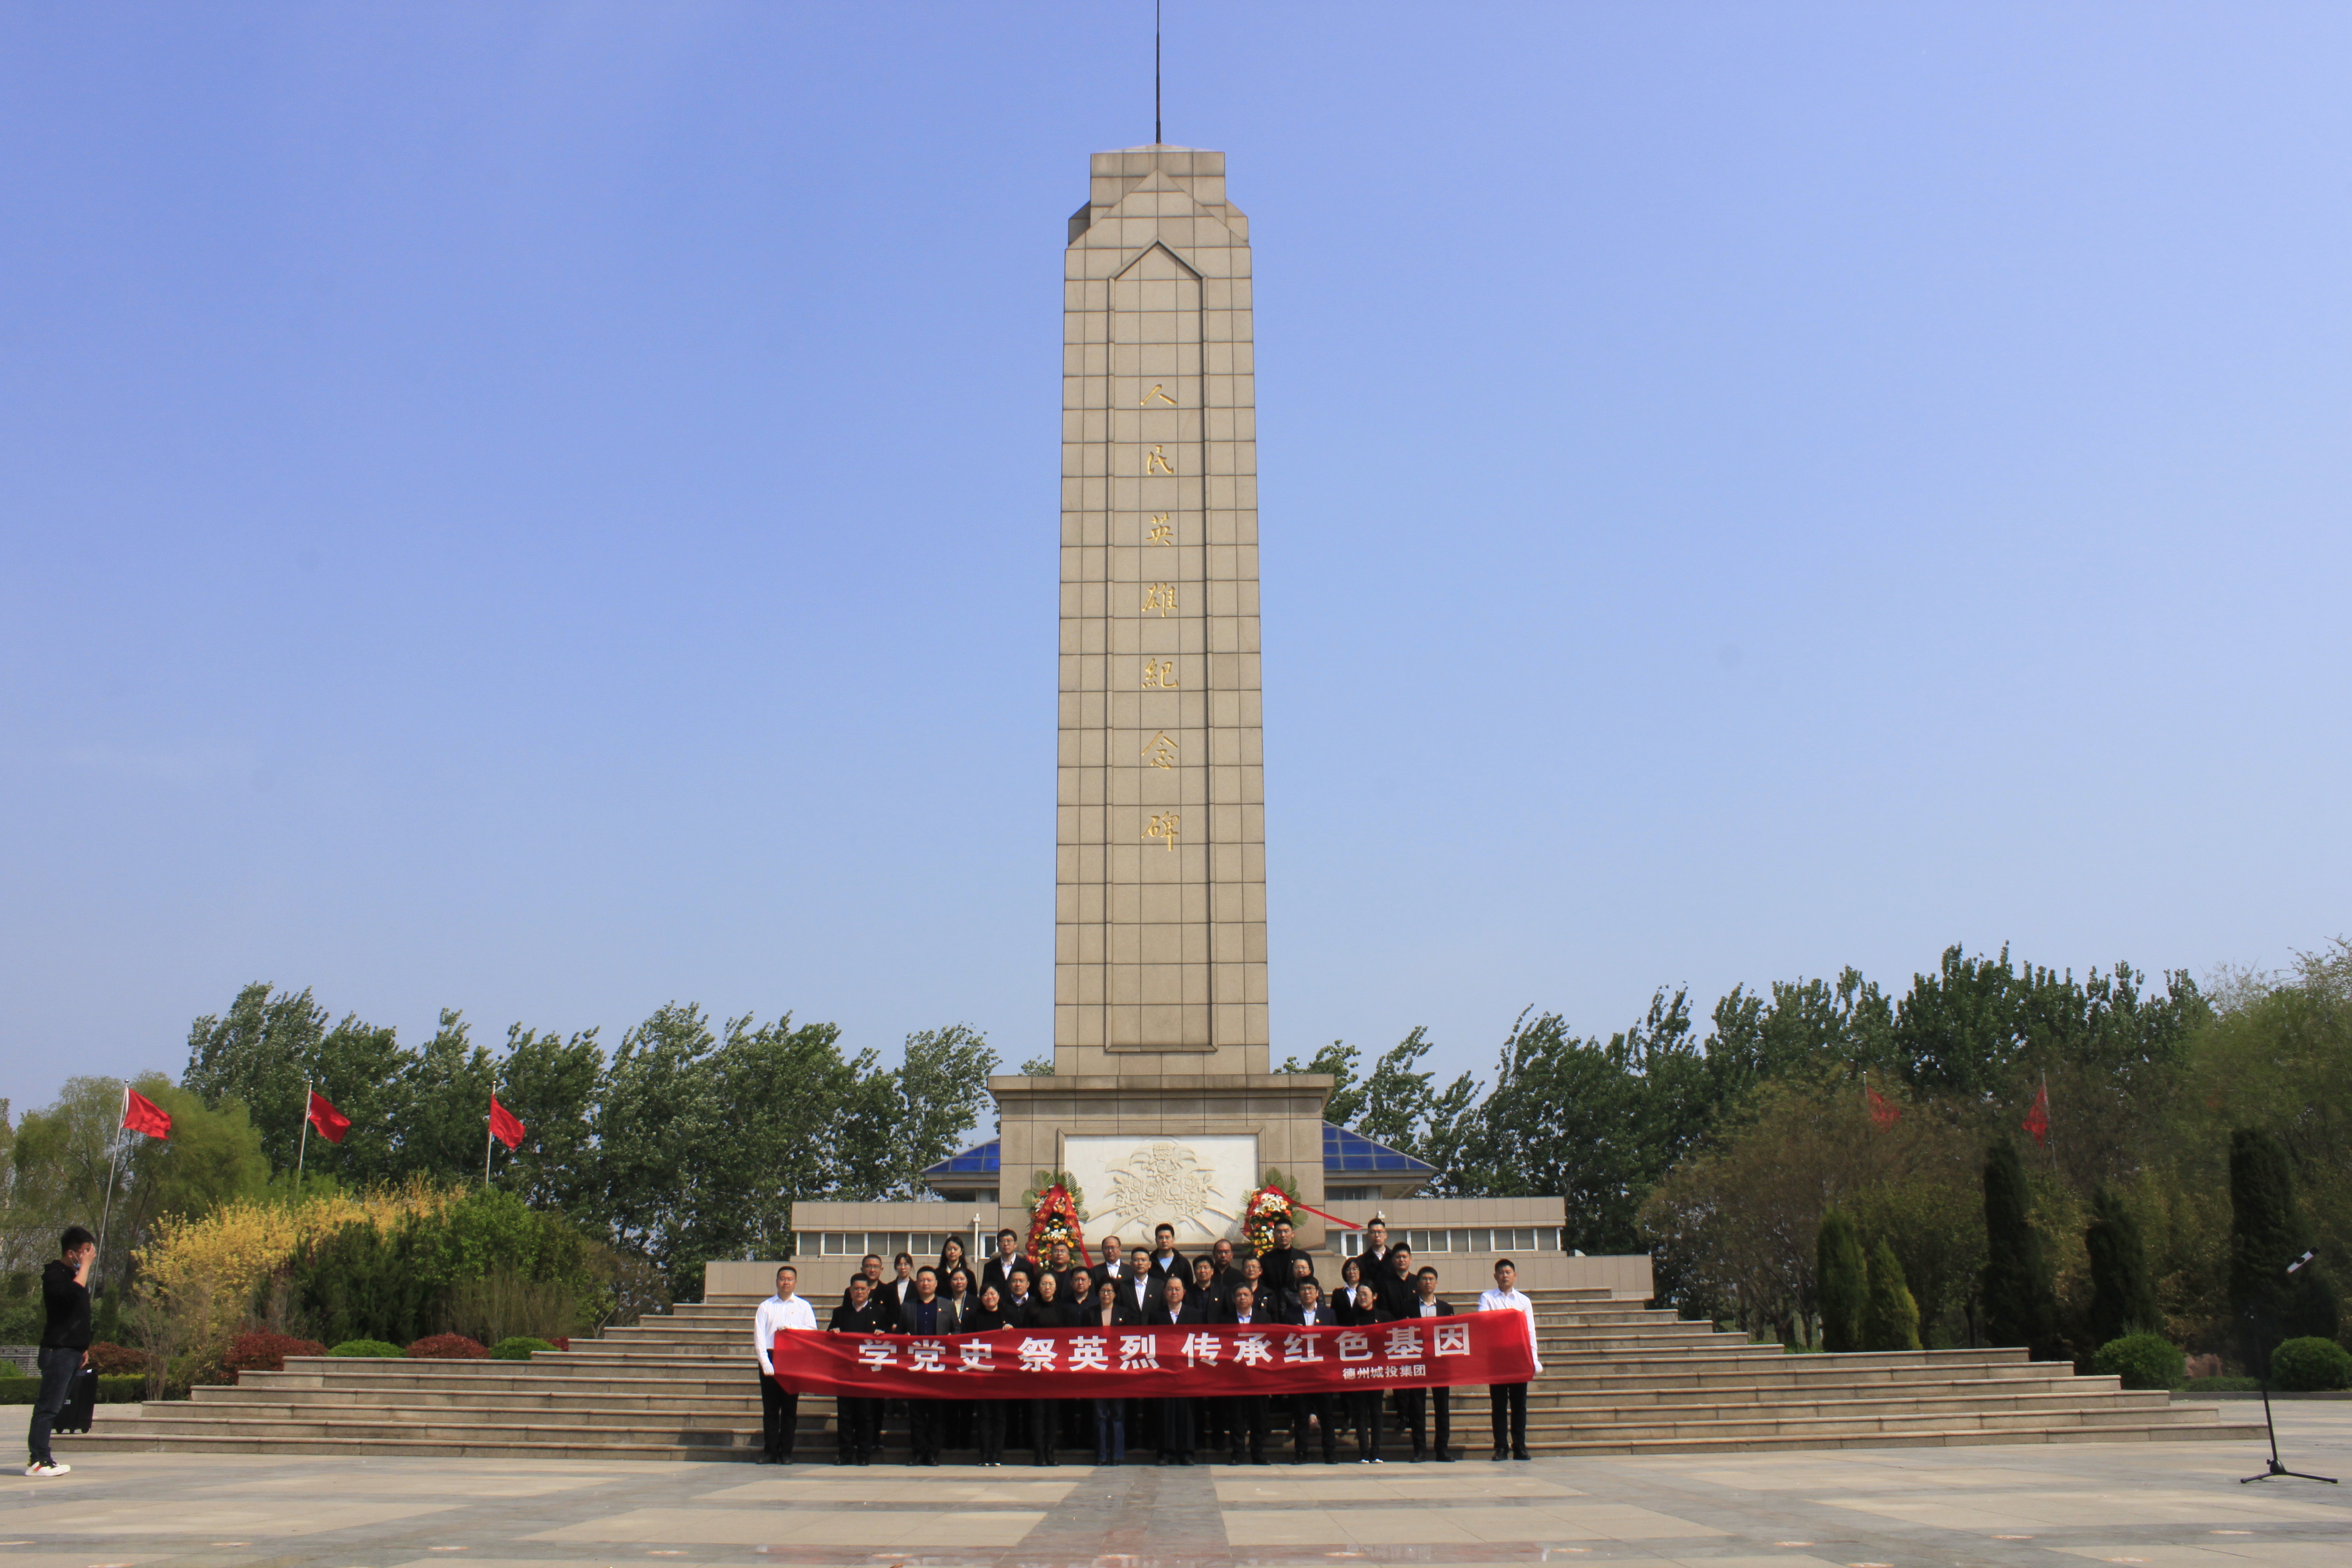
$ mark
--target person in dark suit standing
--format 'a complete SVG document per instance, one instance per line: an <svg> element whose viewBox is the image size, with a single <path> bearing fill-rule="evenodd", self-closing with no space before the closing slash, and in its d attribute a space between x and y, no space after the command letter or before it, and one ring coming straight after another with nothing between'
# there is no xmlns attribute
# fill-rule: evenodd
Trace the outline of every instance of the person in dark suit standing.
<svg viewBox="0 0 2352 1568"><path fill-rule="evenodd" d="M1422 1462L1428 1452L1425 1444L1427 1405L1433 1399L1435 1406L1436 1441L1434 1458L1440 1462L1454 1462L1455 1458L1450 1447L1450 1387L1441 1385L1427 1389L1417 1387L1400 1389L1397 1395L1400 1422L1407 1427L1412 1437L1413 1462ZM1439 1275L1435 1268L1423 1267L1414 1275L1416 1295L1400 1317L1405 1319L1424 1319L1454 1315L1456 1308L1438 1295Z"/></svg>
<svg viewBox="0 0 2352 1568"><path fill-rule="evenodd" d="M1297 1259L1310 1256L1295 1245L1295 1231L1290 1222L1276 1221L1273 1227L1274 1247L1260 1256L1260 1259L1265 1277L1286 1287L1295 1278Z"/></svg>
<svg viewBox="0 0 2352 1568"><path fill-rule="evenodd" d="M845 1397L836 1399L837 1463L866 1466L878 1440L879 1400ZM886 1320L880 1303L873 1298L870 1280L863 1273L850 1279L845 1302L834 1310L826 1326L829 1331L869 1335L896 1331L896 1322Z"/></svg>
<svg viewBox="0 0 2352 1568"><path fill-rule="evenodd" d="M1381 1454L1382 1392L1376 1387L1343 1395L1350 1406L1350 1423L1355 1432L1359 1463L1385 1463ZM1352 1315L1341 1321L1367 1329L1395 1319L1382 1304L1375 1289L1369 1282L1357 1285Z"/></svg>
<svg viewBox="0 0 2352 1568"><path fill-rule="evenodd" d="M973 1401L972 1425L980 1468L1001 1468L1005 1429L1005 1411L1010 1402L997 1398ZM963 1321L965 1332L992 1331L1009 1326L1003 1307L1003 1296L996 1286L982 1286L976 1303Z"/></svg>
<svg viewBox="0 0 2352 1568"><path fill-rule="evenodd" d="M1155 1248L1150 1258L1150 1268L1163 1281L1173 1279L1186 1283L1189 1290L1192 1275L1189 1261L1174 1247L1174 1226L1163 1222L1155 1228Z"/></svg>
<svg viewBox="0 0 2352 1568"><path fill-rule="evenodd" d="M1060 1277L1048 1268L1038 1276L1034 1292L1024 1303L1021 1321L1012 1326L1028 1329L1055 1329L1073 1326L1074 1321L1060 1295ZM1057 1466L1064 1400L1041 1398L1029 1401L1030 1436L1034 1466Z"/></svg>
<svg viewBox="0 0 2352 1568"><path fill-rule="evenodd" d="M1147 1248L1139 1245L1131 1250L1128 1268L1120 1283L1120 1294L1123 1301L1130 1303L1139 1322L1142 1314L1156 1305L1161 1292L1162 1279L1150 1266L1150 1255Z"/></svg>
<svg viewBox="0 0 2352 1568"><path fill-rule="evenodd" d="M1228 1397L1202 1397L1194 1402L1196 1444L1212 1456L1229 1451ZM1213 1260L1205 1254L1192 1258L1192 1275L1186 1299L1199 1307L1204 1323L1225 1322L1226 1303L1220 1300L1215 1289Z"/></svg>
<svg viewBox="0 0 2352 1568"><path fill-rule="evenodd" d="M893 1259L894 1278L884 1284L881 1297L886 1311L894 1315L901 1312L906 1302L913 1298L916 1285L914 1259L909 1253L901 1252Z"/></svg>
<svg viewBox="0 0 2352 1568"><path fill-rule="evenodd" d="M1126 1447L1126 1400L1119 1397L1097 1397L1091 1402L1095 1464L1117 1466L1124 1463ZM1133 1324L1140 1314L1130 1314L1115 1279L1105 1279L1081 1317L1082 1326L1101 1333L1107 1343L1113 1342L1117 1331Z"/></svg>
<svg viewBox="0 0 2352 1568"><path fill-rule="evenodd" d="M1223 1400L1225 1426L1229 1435L1231 1462L1241 1463L1245 1447L1250 1465L1266 1465L1265 1447L1269 1420L1269 1397L1264 1394L1245 1393ZM1235 1288L1230 1307L1217 1321L1245 1328L1265 1328L1275 1326L1275 1321L1258 1311L1254 1289L1245 1283Z"/></svg>
<svg viewBox="0 0 2352 1568"><path fill-rule="evenodd" d="M1356 1254L1362 1262L1368 1276L1377 1276L1387 1263L1387 1255L1391 1249L1386 1221L1377 1215L1365 1226L1361 1246Z"/></svg>
<svg viewBox="0 0 2352 1568"><path fill-rule="evenodd" d="M1365 1280L1374 1286L1381 1305L1393 1318L1406 1315L1417 1296L1412 1253L1408 1246L1398 1244L1390 1248L1383 1266L1366 1265Z"/></svg>
<svg viewBox="0 0 2352 1568"><path fill-rule="evenodd" d="M859 1278L865 1279L867 1288L867 1299L878 1304L885 1281L883 1276L883 1261L879 1255L869 1253L862 1259L859 1275L853 1277L853 1282ZM843 1305L850 1305L850 1291L845 1286L842 1300Z"/></svg>
<svg viewBox="0 0 2352 1568"><path fill-rule="evenodd" d="M1301 1464L1307 1461L1310 1426L1318 1427L1322 1463L1336 1463L1337 1429L1331 1396L1328 1393L1315 1392L1292 1394L1293 1447L1292 1464ZM1311 1278L1301 1285L1299 1303L1289 1319L1296 1325L1305 1327L1323 1326L1334 1321L1321 1300L1319 1286Z"/></svg>
<svg viewBox="0 0 2352 1568"><path fill-rule="evenodd" d="M1295 1321L1303 1287L1313 1283L1321 1293L1321 1283L1314 1273L1311 1258L1302 1253L1294 1255L1292 1265L1293 1272L1290 1279L1281 1280L1270 1273L1265 1276L1268 1289L1274 1292L1276 1305L1286 1321ZM1323 1303L1326 1312L1330 1309L1328 1299Z"/></svg>
<svg viewBox="0 0 2352 1568"><path fill-rule="evenodd" d="M956 1320L953 1309L937 1294L937 1269L926 1265L914 1276L913 1289L899 1312L898 1332L912 1336L933 1337L955 1332ZM940 1448L942 1404L939 1399L908 1398L911 1464L936 1468Z"/></svg>
<svg viewBox="0 0 2352 1568"><path fill-rule="evenodd" d="M1158 1399L1159 1430L1159 1464L1191 1466L1194 1461L1194 1415L1191 1397ZM1188 1300L1183 1279L1171 1275L1166 1279L1160 1304L1146 1315L1146 1324L1151 1327L1190 1328L1205 1322L1203 1307Z"/></svg>
<svg viewBox="0 0 2352 1568"><path fill-rule="evenodd" d="M996 1252L984 1261L979 1279L982 1288L992 1286L999 1291L1001 1302L1009 1300L1012 1293L1012 1271L1025 1262L1018 1250L1018 1237L1014 1231L1007 1227L996 1233Z"/></svg>

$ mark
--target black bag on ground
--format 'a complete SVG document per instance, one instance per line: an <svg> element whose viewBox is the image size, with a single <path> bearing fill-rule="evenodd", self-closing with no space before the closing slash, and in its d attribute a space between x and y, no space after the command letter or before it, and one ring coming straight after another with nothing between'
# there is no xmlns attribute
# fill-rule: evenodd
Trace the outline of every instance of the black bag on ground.
<svg viewBox="0 0 2352 1568"><path fill-rule="evenodd" d="M60 1434L81 1434L89 1432L92 1425L98 1389L98 1373L94 1368L83 1367L74 1377L64 1406L55 1420L53 1430Z"/></svg>

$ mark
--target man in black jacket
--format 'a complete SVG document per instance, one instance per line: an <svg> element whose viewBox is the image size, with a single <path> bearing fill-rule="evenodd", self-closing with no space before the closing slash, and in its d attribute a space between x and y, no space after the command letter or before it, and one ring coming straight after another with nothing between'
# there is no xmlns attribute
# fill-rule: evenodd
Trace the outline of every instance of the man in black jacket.
<svg viewBox="0 0 2352 1568"><path fill-rule="evenodd" d="M1436 1445L1433 1457L1440 1462L1454 1462L1455 1458L1450 1447L1450 1388L1441 1384L1433 1389L1402 1388L1397 1393L1400 1420L1411 1432L1414 1462L1422 1462L1428 1452L1424 1446L1426 1405L1433 1396L1436 1414ZM1423 1267L1414 1276L1416 1291L1412 1300L1398 1314L1401 1320L1453 1316L1456 1307L1438 1295L1439 1274L1434 1268Z"/></svg>
<svg viewBox="0 0 2352 1568"><path fill-rule="evenodd" d="M938 1277L935 1268L925 1265L914 1276L914 1289L900 1308L898 1332L928 1339L955 1331L955 1314L948 1300L937 1294ZM907 1401L909 1423L910 1461L913 1465L936 1468L939 1463L942 1419L941 1400L910 1397Z"/></svg>
<svg viewBox="0 0 2352 1568"><path fill-rule="evenodd" d="M986 1260L982 1272L980 1288L993 1285L999 1289L1001 1301L1011 1298L1011 1277L1013 1270L1023 1266L1025 1261L1018 1250L1018 1236L1011 1228L999 1230L996 1239L997 1252Z"/></svg>
<svg viewBox="0 0 2352 1568"><path fill-rule="evenodd" d="M1273 1227L1275 1246L1260 1258L1265 1279L1275 1281L1278 1289L1286 1291L1294 1288L1296 1259L1310 1256L1295 1246L1293 1226L1286 1221L1277 1221Z"/></svg>
<svg viewBox="0 0 2352 1568"><path fill-rule="evenodd" d="M1229 1459L1234 1463L1243 1463L1245 1448L1248 1464L1265 1465L1270 1408L1268 1394L1246 1393L1230 1397L1225 1401L1224 1419L1230 1445ZM1247 1328L1266 1329L1276 1325L1277 1320L1258 1310L1255 1289L1247 1283L1234 1289L1230 1304L1212 1320Z"/></svg>
<svg viewBox="0 0 2352 1568"><path fill-rule="evenodd" d="M1321 1458L1326 1465L1336 1461L1337 1420L1333 1398L1328 1393L1303 1393L1290 1396L1293 1419L1293 1465L1307 1462L1310 1427L1319 1431ZM1310 1279L1301 1284L1298 1305L1290 1312L1287 1321L1299 1326L1324 1326L1335 1321L1320 1299L1319 1286Z"/></svg>
<svg viewBox="0 0 2352 1568"><path fill-rule="evenodd" d="M836 1401L837 1463L866 1466L877 1445L881 1400L843 1397ZM870 1282L862 1274L850 1279L845 1303L834 1310L826 1326L830 1331L871 1335L895 1331L897 1324L887 1317L880 1303L872 1297Z"/></svg>
<svg viewBox="0 0 2352 1568"><path fill-rule="evenodd" d="M1190 1289L1192 1278L1190 1261L1175 1248L1173 1226L1163 1222L1155 1229L1155 1249L1150 1258L1150 1268L1163 1284L1171 1279L1181 1281Z"/></svg>
<svg viewBox="0 0 2352 1568"><path fill-rule="evenodd" d="M1389 1248L1384 1266L1376 1270L1371 1265L1365 1265L1363 1277L1366 1282L1373 1285L1382 1308L1399 1317L1409 1315L1418 1294L1412 1255L1409 1247L1400 1244Z"/></svg>
<svg viewBox="0 0 2352 1568"><path fill-rule="evenodd" d="M1190 1398L1168 1398L1153 1402L1159 1406L1159 1442L1158 1459L1160 1464L1191 1466L1194 1460L1193 1401ZM1204 1305L1188 1300L1183 1279L1171 1275L1165 1279L1162 1297L1157 1306L1147 1312L1145 1321L1150 1327L1169 1326L1187 1328L1206 1322Z"/></svg>
<svg viewBox="0 0 2352 1568"><path fill-rule="evenodd" d="M26 1475L38 1477L67 1474L71 1468L54 1460L50 1442L53 1424L71 1395L74 1382L88 1361L88 1348L91 1342L91 1302L87 1282L97 1251L93 1237L78 1225L66 1230L61 1239L61 1258L45 1266L42 1280L46 1320L37 1356L41 1382L28 1427L29 1463Z"/></svg>

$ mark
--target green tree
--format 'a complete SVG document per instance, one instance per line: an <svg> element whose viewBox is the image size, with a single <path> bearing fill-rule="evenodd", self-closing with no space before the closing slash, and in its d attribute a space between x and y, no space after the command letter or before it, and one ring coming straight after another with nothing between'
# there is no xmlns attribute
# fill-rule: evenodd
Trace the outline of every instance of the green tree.
<svg viewBox="0 0 2352 1568"><path fill-rule="evenodd" d="M397 1084L397 1171L401 1175L421 1174L436 1181L480 1180L488 1149L488 1100L498 1079L498 1066L486 1047L474 1044L460 1012L442 1008L435 1035L406 1062Z"/></svg>
<svg viewBox="0 0 2352 1568"><path fill-rule="evenodd" d="M2230 1177L2232 1216L2229 1273L2231 1303L2240 1321L2249 1364L2261 1365L2271 1343L2305 1336L2333 1339L2338 1328L2338 1304L2324 1269L2316 1260L2288 1274L2288 1268L2311 1248L2311 1231L2297 1205L2291 1162L2282 1142L2260 1128L2240 1128L2231 1135Z"/></svg>
<svg viewBox="0 0 2352 1568"><path fill-rule="evenodd" d="M509 1028L506 1051L497 1065L499 1099L530 1129L527 1142L504 1159L495 1179L499 1186L520 1194L534 1206L577 1212L593 1208L599 1196L594 1138L596 1111L605 1091L606 1062L593 1028L567 1038L518 1026Z"/></svg>
<svg viewBox="0 0 2352 1568"><path fill-rule="evenodd" d="M302 1164L356 1183L404 1173L396 1144L406 1098L403 1081L408 1062L390 1028L368 1025L350 1016L330 1027L327 1014L308 991L273 994L269 984L246 985L226 1014L200 1016L190 1028L189 1061L181 1084L215 1108L230 1100L244 1104L274 1170L294 1170L306 1123L305 1084L314 1088L353 1122L341 1147L310 1137Z"/></svg>
<svg viewBox="0 0 2352 1568"><path fill-rule="evenodd" d="M2129 1334L2161 1332L2163 1326L2138 1224L2120 1196L2103 1184L2093 1196L2093 1218L2084 1234L2092 1283L2092 1298L2089 1309L2090 1335L2094 1345L2103 1345Z"/></svg>
<svg viewBox="0 0 2352 1568"><path fill-rule="evenodd" d="M1364 1106L1365 1091L1357 1082L1360 1054L1357 1047L1337 1040L1319 1049L1303 1065L1294 1057L1286 1057L1277 1071L1286 1074L1327 1074L1334 1079L1334 1086L1325 1109L1325 1121L1336 1125L1353 1126Z"/></svg>
<svg viewBox="0 0 2352 1568"><path fill-rule="evenodd" d="M2063 1359L2057 1337L2057 1305L2049 1266L2039 1232L2032 1224L2028 1183L2014 1142L2004 1135L1989 1144L1982 1177L1987 1257L1983 1271L1981 1295L1987 1336L1994 1345L2027 1345L2037 1360Z"/></svg>
<svg viewBox="0 0 2352 1568"><path fill-rule="evenodd" d="M1902 1265L1889 1243L1882 1237L1869 1252L1867 1259L1867 1298L1862 1317L1860 1349L1875 1352L1916 1351L1922 1348L1918 1329L1919 1313L1916 1300L1906 1284Z"/></svg>
<svg viewBox="0 0 2352 1568"><path fill-rule="evenodd" d="M1851 1218L1834 1208L1823 1215L1818 1231L1815 1272L1822 1350L1840 1352L1862 1350L1864 1315L1868 1293L1865 1259L1857 1231Z"/></svg>

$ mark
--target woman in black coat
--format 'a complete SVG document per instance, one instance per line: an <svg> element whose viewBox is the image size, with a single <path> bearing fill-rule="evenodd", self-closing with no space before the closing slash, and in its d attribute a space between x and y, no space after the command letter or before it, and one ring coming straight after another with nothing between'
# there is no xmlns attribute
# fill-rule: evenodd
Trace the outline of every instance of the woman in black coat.
<svg viewBox="0 0 2352 1568"><path fill-rule="evenodd" d="M953 1269L962 1268L971 1275L976 1283L979 1277L978 1268L967 1261L963 1241L950 1235L944 1242L937 1267L942 1292L949 1275Z"/></svg>
<svg viewBox="0 0 2352 1568"><path fill-rule="evenodd" d="M1012 1326L1028 1329L1058 1329L1073 1325L1067 1305L1060 1297L1060 1279L1051 1268L1041 1270L1022 1322ZM1034 1466L1058 1466L1057 1449L1066 1401L1042 1397L1030 1402L1030 1423Z"/></svg>
<svg viewBox="0 0 2352 1568"><path fill-rule="evenodd" d="M1383 1394L1376 1388L1345 1394L1357 1443L1359 1463L1383 1463L1381 1448ZM1336 1320L1342 1323L1370 1331L1373 1325L1393 1321L1395 1314L1381 1303L1377 1292L1370 1283L1352 1283L1353 1300L1351 1315ZM1349 1268L1354 1268L1354 1259L1349 1259Z"/></svg>
<svg viewBox="0 0 2352 1568"><path fill-rule="evenodd" d="M983 1468L1001 1468L1007 1400L983 1399L972 1402L971 1422L979 1465ZM981 1289L977 1301L964 1320L963 1331L978 1333L1015 1326L1007 1322L999 1290L992 1285Z"/></svg>

